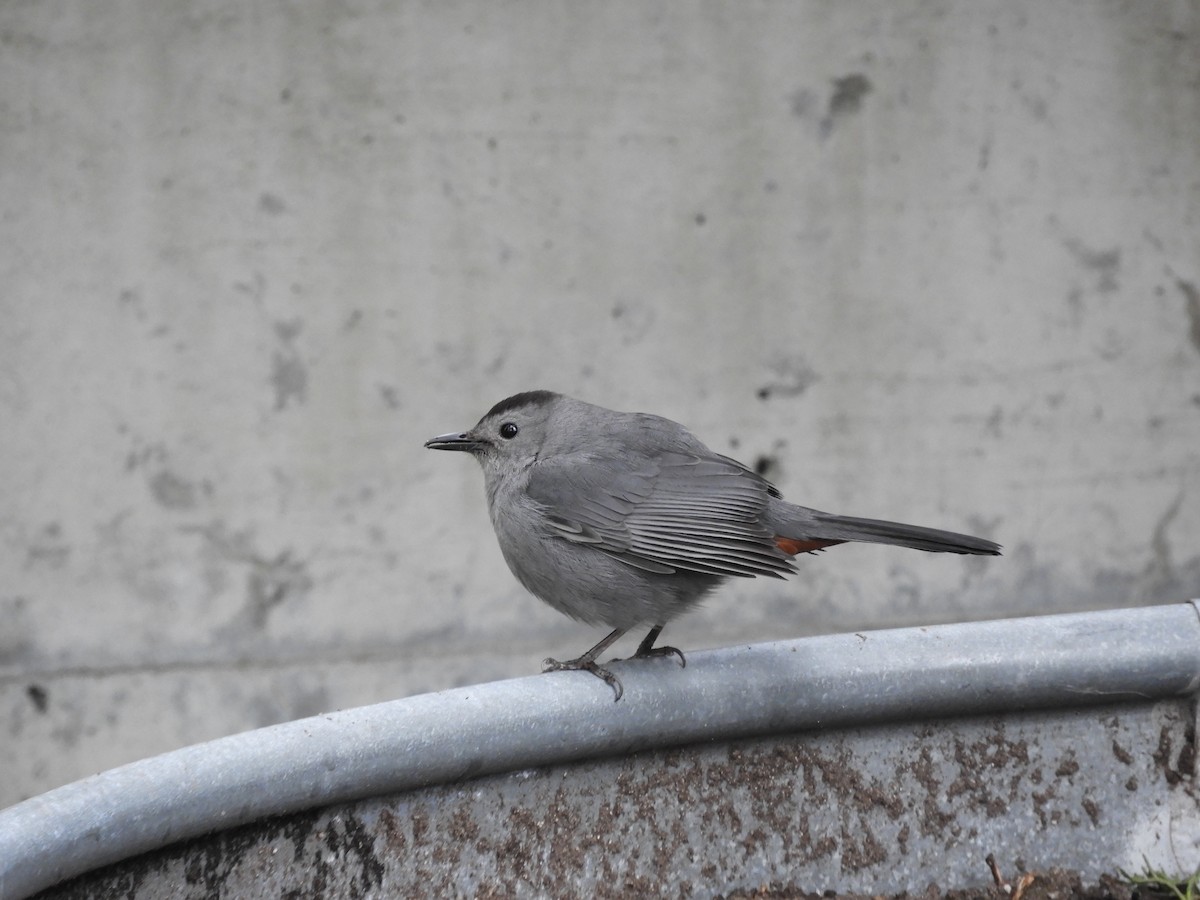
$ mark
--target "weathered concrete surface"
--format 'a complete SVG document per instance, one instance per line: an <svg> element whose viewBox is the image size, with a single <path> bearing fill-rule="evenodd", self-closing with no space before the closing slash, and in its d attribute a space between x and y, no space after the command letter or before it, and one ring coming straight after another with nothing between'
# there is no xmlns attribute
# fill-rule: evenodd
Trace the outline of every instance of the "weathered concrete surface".
<svg viewBox="0 0 1200 900"><path fill-rule="evenodd" d="M1193 699L1085 710L901 725L694 747L497 776L268 821L128 861L43 894L44 898L120 897L139 898L422 896L437 897L706 896L773 883L813 891L878 893L982 885L991 879L983 859L991 852L1009 877L1055 866L1078 870L1086 880L1150 864L1187 872L1200 860L1200 807L1197 791Z"/></svg>
<svg viewBox="0 0 1200 900"><path fill-rule="evenodd" d="M270 722L456 684L536 671L542 657L575 653L598 637L528 598L509 576L491 537L473 466L421 450L423 438L469 423L507 392L552 387L610 406L654 410L687 423L715 447L762 467L790 497L814 506L978 532L1006 544L1004 560L961 560L873 548L841 548L809 561L791 583L733 585L667 634L685 649L872 626L1187 600L1200 588L1200 106L1197 2L605 3L278 3L51 0L3 3L0 16L0 806L121 762Z"/></svg>

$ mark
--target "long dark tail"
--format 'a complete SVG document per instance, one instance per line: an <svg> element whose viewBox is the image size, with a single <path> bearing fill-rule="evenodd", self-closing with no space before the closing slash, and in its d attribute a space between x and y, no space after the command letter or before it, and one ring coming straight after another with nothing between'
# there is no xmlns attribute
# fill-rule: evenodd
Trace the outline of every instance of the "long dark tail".
<svg viewBox="0 0 1200 900"><path fill-rule="evenodd" d="M1000 545L992 541L977 537L919 526L887 521L836 515L813 511L811 523L806 530L816 538L831 541L851 541L888 544L931 552L984 555L1000 555Z"/></svg>

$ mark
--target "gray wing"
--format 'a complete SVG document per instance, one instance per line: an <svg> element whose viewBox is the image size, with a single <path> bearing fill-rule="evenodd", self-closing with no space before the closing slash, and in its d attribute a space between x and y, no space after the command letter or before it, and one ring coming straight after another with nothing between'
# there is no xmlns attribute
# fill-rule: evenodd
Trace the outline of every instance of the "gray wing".
<svg viewBox="0 0 1200 900"><path fill-rule="evenodd" d="M613 460L572 456L541 461L532 467L527 493L544 507L550 525L561 539L591 546L636 567L663 575L681 571L719 576L782 576L794 571L788 557L776 547L773 534L759 523L760 516L773 489L766 480L726 457L665 453L649 456Z"/></svg>

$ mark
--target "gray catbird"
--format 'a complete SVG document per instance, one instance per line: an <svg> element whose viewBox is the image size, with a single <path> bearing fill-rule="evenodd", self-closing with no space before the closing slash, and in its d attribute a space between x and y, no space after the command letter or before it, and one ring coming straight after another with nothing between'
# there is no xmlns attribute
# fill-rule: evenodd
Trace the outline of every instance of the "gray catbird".
<svg viewBox="0 0 1200 900"><path fill-rule="evenodd" d="M588 624L609 626L614 630L580 657L569 661L545 660L544 670L587 670L612 686L619 701L624 689L615 675L595 660L630 628L652 626L634 657L674 655L687 665L680 649L653 646L666 622L697 604L703 596L728 577L783 576L794 571L791 557L850 541L890 544L933 552L998 555L1000 546L990 540L906 524L835 515L787 503L771 483L739 462L710 450L684 427L660 416L615 411L539 389L499 401L470 431L442 435L425 442L429 449L470 451L482 466L491 520L504 558L517 579L532 593L556 609Z"/></svg>

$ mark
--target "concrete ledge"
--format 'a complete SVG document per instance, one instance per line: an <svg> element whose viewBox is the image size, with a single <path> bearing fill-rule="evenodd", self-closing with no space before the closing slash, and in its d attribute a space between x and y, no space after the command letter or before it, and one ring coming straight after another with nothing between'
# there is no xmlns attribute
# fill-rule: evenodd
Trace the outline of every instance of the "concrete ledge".
<svg viewBox="0 0 1200 900"><path fill-rule="evenodd" d="M1051 708L1066 709L1127 701L1150 707L1155 699L1190 696L1200 687L1200 617L1192 604L831 636L690 654L686 670L667 659L616 665L627 691L619 704L598 680L578 672L543 675L437 693L303 720L202 744L122 767L55 790L0 812L0 896L18 898L94 869L194 837L277 816L539 766L808 731ZM1087 827L1103 827L1090 813L1079 820ZM1146 712L1173 717L1185 728L1180 712ZM731 752L701 745L696 752Z"/></svg>

